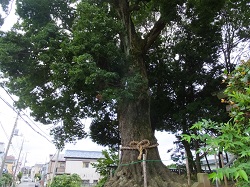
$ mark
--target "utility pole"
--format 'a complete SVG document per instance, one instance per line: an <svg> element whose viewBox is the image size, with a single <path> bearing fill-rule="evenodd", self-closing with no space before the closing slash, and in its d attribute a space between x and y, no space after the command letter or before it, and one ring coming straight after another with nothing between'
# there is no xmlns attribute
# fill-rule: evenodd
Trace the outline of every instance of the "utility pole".
<svg viewBox="0 0 250 187"><path fill-rule="evenodd" d="M23 139L19 153L16 165L13 177L13 186L14 184L14 183L16 179L16 174L18 166L21 153L23 148L24 138Z"/></svg>
<svg viewBox="0 0 250 187"><path fill-rule="evenodd" d="M51 180L51 184L53 181L54 177L56 173L58 160L60 151L60 149L58 149L58 150L55 162L53 169L52 177ZM52 157L52 159L53 159L53 158Z"/></svg>
<svg viewBox="0 0 250 187"><path fill-rule="evenodd" d="M8 144L3 158L2 163L0 170L0 180L2 177L2 175L5 164L6 159L9 149L10 145L12 141L12 139L14 135L15 130L16 128L19 115L19 111L18 113L12 130L11 136L10 136Z"/></svg>

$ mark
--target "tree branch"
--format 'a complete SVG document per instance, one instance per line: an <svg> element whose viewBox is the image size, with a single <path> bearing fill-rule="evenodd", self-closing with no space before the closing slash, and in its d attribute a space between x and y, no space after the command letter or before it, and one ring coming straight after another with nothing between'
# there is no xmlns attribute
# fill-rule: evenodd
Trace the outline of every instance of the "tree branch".
<svg viewBox="0 0 250 187"><path fill-rule="evenodd" d="M158 21L154 24L154 26L151 30L146 36L144 40L146 41L146 43L144 49L144 50L148 50L151 45L152 45L159 35L166 25L167 22L162 18L164 17L160 17Z"/></svg>

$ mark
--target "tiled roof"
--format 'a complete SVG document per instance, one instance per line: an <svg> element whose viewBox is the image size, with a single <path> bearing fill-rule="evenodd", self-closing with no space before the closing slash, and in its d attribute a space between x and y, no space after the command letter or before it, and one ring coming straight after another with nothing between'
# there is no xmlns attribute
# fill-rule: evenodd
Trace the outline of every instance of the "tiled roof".
<svg viewBox="0 0 250 187"><path fill-rule="evenodd" d="M103 152L97 151L90 151L74 150L66 150L65 152L65 156L63 157L68 158L87 158L91 159L91 158L93 159L104 158L103 154L101 153Z"/></svg>
<svg viewBox="0 0 250 187"><path fill-rule="evenodd" d="M64 154L59 154L58 159L58 161L65 161L64 155L65 156ZM57 157L57 154L53 154L55 155L50 155L50 159L51 161L55 161Z"/></svg>
<svg viewBox="0 0 250 187"><path fill-rule="evenodd" d="M6 155L6 160L11 161L15 161L15 157L12 155L8 155L7 157Z"/></svg>

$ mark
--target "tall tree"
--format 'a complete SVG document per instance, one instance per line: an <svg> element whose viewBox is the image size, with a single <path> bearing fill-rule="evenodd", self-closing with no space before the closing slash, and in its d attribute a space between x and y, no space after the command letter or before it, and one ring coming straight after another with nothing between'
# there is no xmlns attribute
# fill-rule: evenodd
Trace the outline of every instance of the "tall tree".
<svg viewBox="0 0 250 187"><path fill-rule="evenodd" d="M178 9L183 18L177 22L173 22L171 32L167 31L167 39L164 40L169 42L167 47L163 46L165 49L159 48L158 57L154 64L150 67L153 71L154 78L150 79L153 91L151 107L151 119L155 120L157 128L170 131L178 134L183 133L196 133L189 129L193 123L202 118L209 119L213 119L221 122L226 121L228 117L224 107L220 104L218 98L213 94L225 88L221 83L221 75L224 68L229 72L233 69L234 63L230 61L232 52L236 53L236 46L240 43L248 40L249 24L249 7L249 3L245 1L237 2L239 1L221 1L222 10L215 9L221 6L214 5L215 7L210 10L206 9L208 1L189 1L189 3ZM199 143L195 141L191 144L186 141L181 141L188 155L190 167L197 171L201 170L199 154L195 154L196 166L193 162L193 157L191 149L199 149ZM225 52L225 62L221 63L218 62L218 57L221 50ZM161 57L159 61L159 53Z"/></svg>
<svg viewBox="0 0 250 187"><path fill-rule="evenodd" d="M249 50L250 42L249 44L250 29L249 22L250 12L249 8L250 6L249 1L245 0L239 1L235 0L230 1L226 1L225 5L222 10L220 20L222 27L222 36L223 42L221 48L221 55L224 66L228 73L233 71L237 62L241 59L242 55L246 55L246 59L250 58L249 57Z"/></svg>
<svg viewBox="0 0 250 187"><path fill-rule="evenodd" d="M179 8L178 12L183 18L173 23L166 33L164 40L168 41L168 45L158 48L159 52L155 55L161 55L161 58L158 57L150 67L151 72L150 84L152 88L151 111L152 118L155 122L157 129L170 131L178 136L182 133L190 133L190 126L201 118L211 118L218 119L222 121L227 118L226 110L221 104L217 97L212 95L212 93L221 89L221 75L223 67L218 62L218 51L221 44L221 29L218 23L211 24L219 14L219 9L213 8L209 13L201 7L207 7L206 2L200 1L192 1ZM194 141L193 145L185 141L180 141L184 146L189 159L190 169L197 172L201 172L200 157L199 153L195 155L196 165L193 161L192 149L198 150L200 144ZM220 6L224 6L222 1Z"/></svg>
<svg viewBox="0 0 250 187"><path fill-rule="evenodd" d="M155 49L160 45L168 45L167 41L162 38L160 33L169 25L183 18L178 11L183 4L191 3L196 1L173 0L169 1L157 0L130 1L126 0L109 0L105 1L93 0L78 1L72 0L43 0L38 2L33 0L17 0L17 12L21 19L10 32L2 33L1 41L0 62L1 69L9 80L6 85L12 93L20 97L16 105L21 108L29 107L36 120L45 123L55 123L59 121L63 121L62 125L57 125L52 132L55 138L55 142L58 147L63 147L65 142L70 142L86 136L83 124L79 122L82 118L89 117L101 119L106 119L111 115L104 115L114 113L118 121L122 148L121 161L114 177L105 186L123 187L142 186L143 182L141 165L130 163L139 159L142 152L147 153L147 160L160 160L157 145L157 141L154 135L155 124L151 124L150 99L154 90L150 81L153 77L149 68L154 64L148 60L148 55L159 52ZM148 187L173 186L186 186L177 177L172 175L165 167L162 162L147 162ZM192 4L204 12L196 16L209 24L213 21L214 14L223 5L223 1L207 0ZM197 61L190 61L188 65L190 72ZM161 60L159 55L159 64L165 64Z"/></svg>

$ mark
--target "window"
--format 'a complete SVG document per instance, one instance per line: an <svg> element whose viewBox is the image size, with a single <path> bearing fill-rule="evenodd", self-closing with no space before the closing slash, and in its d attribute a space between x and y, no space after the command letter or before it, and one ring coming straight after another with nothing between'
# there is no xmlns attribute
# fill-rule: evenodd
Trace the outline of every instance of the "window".
<svg viewBox="0 0 250 187"><path fill-rule="evenodd" d="M89 162L81 162L83 163L82 167L85 168L89 168Z"/></svg>
<svg viewBox="0 0 250 187"><path fill-rule="evenodd" d="M59 167L65 167L65 163L61 163L60 162Z"/></svg>
<svg viewBox="0 0 250 187"><path fill-rule="evenodd" d="M93 183L96 184L98 183L98 180L93 180Z"/></svg>

